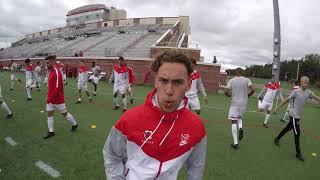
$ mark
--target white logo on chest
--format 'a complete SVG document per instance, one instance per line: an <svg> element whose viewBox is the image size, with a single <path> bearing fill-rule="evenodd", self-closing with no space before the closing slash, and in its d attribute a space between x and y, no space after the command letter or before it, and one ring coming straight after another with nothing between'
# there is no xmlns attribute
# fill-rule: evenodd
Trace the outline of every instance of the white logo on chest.
<svg viewBox="0 0 320 180"><path fill-rule="evenodd" d="M190 134L181 134L181 140L179 144L179 146L183 146L187 144L188 143L189 135Z"/></svg>

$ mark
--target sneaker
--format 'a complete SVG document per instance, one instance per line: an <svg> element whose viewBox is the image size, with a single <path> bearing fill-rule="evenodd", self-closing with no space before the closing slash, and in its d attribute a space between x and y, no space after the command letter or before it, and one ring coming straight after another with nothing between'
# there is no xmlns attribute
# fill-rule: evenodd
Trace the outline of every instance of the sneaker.
<svg viewBox="0 0 320 180"><path fill-rule="evenodd" d="M81 101L78 100L76 103L77 104L81 104Z"/></svg>
<svg viewBox="0 0 320 180"><path fill-rule="evenodd" d="M264 123L263 122L263 126L264 128L268 128L268 125Z"/></svg>
<svg viewBox="0 0 320 180"><path fill-rule="evenodd" d="M280 146L279 139L277 138L274 139L274 143L276 146Z"/></svg>
<svg viewBox="0 0 320 180"><path fill-rule="evenodd" d="M231 144L231 148L235 149L236 150L240 149L239 148L239 144Z"/></svg>
<svg viewBox="0 0 320 180"><path fill-rule="evenodd" d="M54 132L48 132L46 136L43 137L43 139L47 139L56 135L55 134Z"/></svg>
<svg viewBox="0 0 320 180"><path fill-rule="evenodd" d="M115 110L119 109L119 106L116 106L112 109Z"/></svg>
<svg viewBox="0 0 320 180"><path fill-rule="evenodd" d="M302 161L303 163L304 159L301 154L296 154L296 158L301 161Z"/></svg>
<svg viewBox="0 0 320 180"><path fill-rule="evenodd" d="M130 100L131 104L133 104L133 99Z"/></svg>
<svg viewBox="0 0 320 180"><path fill-rule="evenodd" d="M73 125L71 129L72 132L76 130L78 128L78 124L74 125Z"/></svg>
<svg viewBox="0 0 320 180"><path fill-rule="evenodd" d="M239 140L242 140L244 136L243 133L243 129L241 127L239 130Z"/></svg>
<svg viewBox="0 0 320 180"><path fill-rule="evenodd" d="M6 119L9 119L13 117L13 113L9 114L6 116Z"/></svg>

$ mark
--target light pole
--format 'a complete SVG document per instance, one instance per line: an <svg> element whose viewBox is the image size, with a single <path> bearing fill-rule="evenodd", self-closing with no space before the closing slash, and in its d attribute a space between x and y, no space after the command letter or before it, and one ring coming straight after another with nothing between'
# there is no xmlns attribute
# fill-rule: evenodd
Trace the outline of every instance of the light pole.
<svg viewBox="0 0 320 180"><path fill-rule="evenodd" d="M274 37L273 42L274 46L273 51L273 61L272 70L272 74L275 78L276 82L279 82L280 68L281 49L281 33L280 24L279 9L278 0L273 0L274 21Z"/></svg>

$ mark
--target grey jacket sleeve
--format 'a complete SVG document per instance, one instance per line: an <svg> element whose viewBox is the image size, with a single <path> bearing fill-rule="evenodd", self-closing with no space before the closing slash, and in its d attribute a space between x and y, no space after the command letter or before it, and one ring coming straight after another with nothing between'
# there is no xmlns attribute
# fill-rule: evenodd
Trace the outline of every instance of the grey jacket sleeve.
<svg viewBox="0 0 320 180"><path fill-rule="evenodd" d="M104 163L107 180L124 180L126 179L124 175L125 165L127 158L126 146L127 138L120 131L113 127L110 131L110 132L107 139L103 149Z"/></svg>
<svg viewBox="0 0 320 180"><path fill-rule="evenodd" d="M207 144L207 136L205 136L194 148L191 153L187 160L186 167L187 180L201 180L203 175L205 165L205 161Z"/></svg>
<svg viewBox="0 0 320 180"><path fill-rule="evenodd" d="M203 83L201 78L200 77L197 81L197 87L198 89L205 98L207 96Z"/></svg>
<svg viewBox="0 0 320 180"><path fill-rule="evenodd" d="M258 96L258 99L263 98L266 92L267 92L267 88L266 90L265 86Z"/></svg>

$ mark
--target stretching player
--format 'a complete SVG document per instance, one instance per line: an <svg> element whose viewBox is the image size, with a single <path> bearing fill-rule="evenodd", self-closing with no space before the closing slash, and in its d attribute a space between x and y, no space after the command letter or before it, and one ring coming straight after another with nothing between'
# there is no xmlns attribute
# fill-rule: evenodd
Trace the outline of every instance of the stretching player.
<svg viewBox="0 0 320 180"><path fill-rule="evenodd" d="M31 101L32 100L31 96L31 92L32 88L37 87L35 86L34 85L34 69L31 63L29 58L28 57L25 61L25 64L26 66L24 70L26 75L26 85L27 97L27 101Z"/></svg>
<svg viewBox="0 0 320 180"><path fill-rule="evenodd" d="M191 75L190 74L190 78L192 81L191 88L186 92L186 96L188 99L188 105L187 107L195 111L196 113L196 114L200 115L200 110L201 108L199 99L197 94L199 90L201 92L204 98L205 103L208 104L208 100L206 92L200 76L200 74L199 72L195 70L196 62L196 60L192 59L192 65L193 71Z"/></svg>
<svg viewBox="0 0 320 180"><path fill-rule="evenodd" d="M273 104L275 97L280 97L281 101L283 101L283 98L280 91L280 84L275 81L274 77L272 77L271 82L265 85L264 89L262 90L258 96L258 110L261 112L266 111L265 120L264 119L263 127L268 128L268 126L267 124L270 117L270 114L272 110Z"/></svg>
<svg viewBox="0 0 320 180"><path fill-rule="evenodd" d="M127 106L126 93L129 81L128 74L128 70L126 66L125 65L124 59L123 57L119 57L119 64L115 64L113 68L111 76L109 80L109 83L114 82L113 92L114 100L114 110L120 109L119 108L118 97L118 93L120 93L122 98L123 107L123 111L124 113L127 109Z"/></svg>
<svg viewBox="0 0 320 180"><path fill-rule="evenodd" d="M274 140L274 142L278 147L280 143L280 140L286 133L292 129L293 129L294 133L295 146L296 150L296 158L301 161L305 161L301 153L300 144L300 125L299 121L300 121L303 115L303 107L305 103L308 99L315 99L320 102L320 97L315 95L312 91L308 89L309 85L309 78L306 76L302 76L300 82L301 87L292 91L289 97L284 100L275 111L275 113L284 105L290 101L291 100L293 101L289 107L289 115L290 121L287 125L279 134Z"/></svg>
<svg viewBox="0 0 320 180"><path fill-rule="evenodd" d="M94 86L94 91L93 95L96 96L97 92L97 88L99 80L100 80L100 76L101 70L99 66L97 65L96 64L93 60L91 63L92 71L93 74L91 75L89 79L91 80Z"/></svg>
<svg viewBox="0 0 320 180"><path fill-rule="evenodd" d="M11 91L15 89L13 89L14 87L14 82L18 80L20 84L21 82L21 80L20 79L16 77L16 72L18 71L18 67L17 62L16 64L13 60L9 61L11 62L10 73L11 71L11 87L10 89Z"/></svg>
<svg viewBox="0 0 320 180"><path fill-rule="evenodd" d="M34 86L36 86L38 92L39 90L40 92L41 77L41 69L40 62L38 61L36 66L34 70Z"/></svg>
<svg viewBox="0 0 320 180"><path fill-rule="evenodd" d="M46 109L48 113L47 121L48 125L48 131L47 135L42 138L47 139L54 136L55 135L54 130L54 110L56 109L72 124L71 131L75 131L78 127L78 125L76 121L72 115L67 111L64 98L64 96L62 74L58 69L54 67L56 57L57 56L53 55L45 58L45 60L48 60L48 68L49 72L48 81L48 87L47 102Z"/></svg>
<svg viewBox="0 0 320 180"><path fill-rule="evenodd" d="M81 103L82 90L84 91L89 98L89 100L91 103L92 99L88 91L88 85L87 87L88 77L88 69L86 65L85 66L84 61L80 61L79 73L78 74L77 80L78 94L78 101L75 103L77 104Z"/></svg>
<svg viewBox="0 0 320 180"><path fill-rule="evenodd" d="M50 62L46 61L45 72L46 70L45 78L43 83L45 84L43 85L47 85L49 73L49 68L48 70L49 63Z"/></svg>
<svg viewBox="0 0 320 180"><path fill-rule="evenodd" d="M239 149L238 138L238 127L239 129L239 140L243 139L244 134L243 127L242 118L246 110L247 106L248 97L249 97L254 94L255 89L250 79L241 76L242 69L237 67L236 72L236 77L235 77L228 81L227 87L225 91L225 95L229 97L233 96L232 97L232 99L229 111L228 118L232 122L232 126L231 131L232 129L233 144L231 144L231 147L235 149ZM248 94L248 92L249 88L250 90Z"/></svg>
<svg viewBox="0 0 320 180"><path fill-rule="evenodd" d="M7 105L4 101L2 95L1 88L1 84L0 86L0 104L1 108L6 114L6 118L8 119L12 117L13 115L13 114Z"/></svg>

